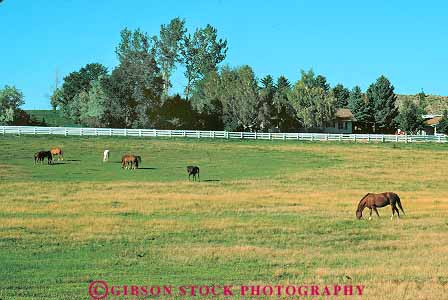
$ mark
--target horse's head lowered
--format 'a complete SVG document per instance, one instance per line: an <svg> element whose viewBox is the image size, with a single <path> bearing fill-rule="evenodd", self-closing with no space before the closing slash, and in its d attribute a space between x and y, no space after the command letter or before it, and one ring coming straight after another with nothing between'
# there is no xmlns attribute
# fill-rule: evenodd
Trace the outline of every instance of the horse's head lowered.
<svg viewBox="0 0 448 300"><path fill-rule="evenodd" d="M357 219L361 219L362 217L362 212L364 209L366 205L366 200L365 198L371 193L366 194L362 199L361 199L359 203L356 211L356 215Z"/></svg>

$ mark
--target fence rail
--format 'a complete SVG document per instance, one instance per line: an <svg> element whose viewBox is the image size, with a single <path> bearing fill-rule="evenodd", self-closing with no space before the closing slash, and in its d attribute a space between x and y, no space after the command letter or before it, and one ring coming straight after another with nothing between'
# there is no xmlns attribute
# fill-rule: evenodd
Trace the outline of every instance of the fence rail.
<svg viewBox="0 0 448 300"><path fill-rule="evenodd" d="M364 142L401 142L405 143L424 142L431 142L444 143L448 142L448 136L442 135L393 135L371 134L338 134L316 133L271 133L249 132L208 131L192 130L168 130L146 129L127 129L105 128L88 128L66 127L43 127L21 126L0 126L0 134L31 135L53 135L76 136L109 136L152 137L172 137L226 139L272 140L287 140L310 141L341 141Z"/></svg>

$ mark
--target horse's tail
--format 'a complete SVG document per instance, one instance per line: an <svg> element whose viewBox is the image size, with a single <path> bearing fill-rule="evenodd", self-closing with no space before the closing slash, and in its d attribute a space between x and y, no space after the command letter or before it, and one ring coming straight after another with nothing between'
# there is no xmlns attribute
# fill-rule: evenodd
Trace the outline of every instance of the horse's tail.
<svg viewBox="0 0 448 300"><path fill-rule="evenodd" d="M396 197L396 199L397 205L400 209L404 215L406 215L402 207L400 198L397 194Z"/></svg>

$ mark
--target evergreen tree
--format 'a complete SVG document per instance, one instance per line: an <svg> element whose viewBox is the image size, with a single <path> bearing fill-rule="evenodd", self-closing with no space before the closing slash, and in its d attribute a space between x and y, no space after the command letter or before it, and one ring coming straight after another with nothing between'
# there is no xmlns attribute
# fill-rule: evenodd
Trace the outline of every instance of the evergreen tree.
<svg viewBox="0 0 448 300"><path fill-rule="evenodd" d="M355 86L350 92L348 100L348 107L356 120L356 126L360 128L361 130L366 132L370 132L374 121L373 116L373 108L367 97L363 94L359 86Z"/></svg>
<svg viewBox="0 0 448 300"><path fill-rule="evenodd" d="M348 107L348 100L350 95L350 91L341 84L337 84L333 89L333 93L337 100L336 104L337 108L344 108Z"/></svg>
<svg viewBox="0 0 448 300"><path fill-rule="evenodd" d="M373 105L374 127L374 131L387 132L394 132L396 128L396 118L398 114L398 109L396 105L396 100L397 98L394 92L394 88L391 84L389 80L384 76L380 76L375 83L371 84L367 90L366 94L369 101Z"/></svg>

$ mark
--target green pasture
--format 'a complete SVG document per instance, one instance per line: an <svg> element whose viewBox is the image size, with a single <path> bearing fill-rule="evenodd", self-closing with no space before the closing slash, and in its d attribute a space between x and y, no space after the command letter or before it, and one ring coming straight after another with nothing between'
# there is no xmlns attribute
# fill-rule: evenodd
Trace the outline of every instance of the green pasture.
<svg viewBox="0 0 448 300"><path fill-rule="evenodd" d="M100 279L114 285L215 285L362 284L367 294L361 299L442 299L448 292L448 180L448 145L426 144L372 144L174 139L121 138L111 137L0 136L0 299L88 299L89 282ZM390 219L390 208L379 209L381 218L355 220L355 210L358 200L367 192L395 191L400 195L406 215L399 221ZM62 147L65 159L52 165L34 165L33 154L40 150L47 150L55 146ZM143 164L139 170L122 170L119 157L126 153L141 155ZM185 167L197 164L201 169L201 182L189 182ZM111 160L103 164L102 155L105 148L111 151Z"/></svg>

